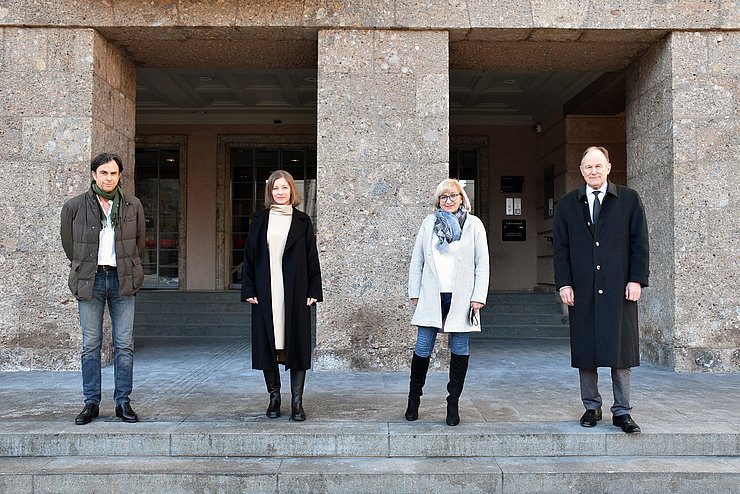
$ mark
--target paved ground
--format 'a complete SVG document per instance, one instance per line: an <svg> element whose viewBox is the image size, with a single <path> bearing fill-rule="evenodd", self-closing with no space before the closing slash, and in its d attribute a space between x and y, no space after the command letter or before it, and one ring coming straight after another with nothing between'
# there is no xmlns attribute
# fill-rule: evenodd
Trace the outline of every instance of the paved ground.
<svg viewBox="0 0 740 494"><path fill-rule="evenodd" d="M268 400L261 372L250 369L249 341L237 338L137 338L133 407L145 422L224 422L267 421L263 414ZM568 342L564 339L494 340L473 340L470 370L461 402L461 418L464 424L531 423L534 428L553 425L577 432L582 408L579 402L577 372L570 367ZM633 416L645 432L740 432L740 374L678 374L647 364L633 370ZM310 421L325 422L402 423L408 387L408 374L404 372L310 372L307 379L304 405ZM19 372L0 374L0 417L6 428L14 422L71 422L82 407L81 378L79 372ZM420 422L444 423L446 372L436 372L429 375L420 411ZM103 400L100 420L113 422L113 368L109 366L103 370ZM608 372L605 368L601 375L606 413L611 403L611 387ZM289 402L289 383L287 375L283 373L284 408ZM599 427L612 429L609 413ZM285 416L272 423L289 420Z"/></svg>

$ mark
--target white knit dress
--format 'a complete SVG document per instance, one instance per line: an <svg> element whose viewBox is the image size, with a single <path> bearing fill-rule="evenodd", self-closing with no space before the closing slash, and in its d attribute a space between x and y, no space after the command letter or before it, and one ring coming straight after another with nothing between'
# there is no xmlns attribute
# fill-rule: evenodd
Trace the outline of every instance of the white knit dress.
<svg viewBox="0 0 740 494"><path fill-rule="evenodd" d="M282 267L282 260L288 233L292 219L293 209L291 205L272 205L270 209L267 232L267 239L270 261L271 293L272 301L272 315L274 331L275 350L285 350L285 297Z"/></svg>

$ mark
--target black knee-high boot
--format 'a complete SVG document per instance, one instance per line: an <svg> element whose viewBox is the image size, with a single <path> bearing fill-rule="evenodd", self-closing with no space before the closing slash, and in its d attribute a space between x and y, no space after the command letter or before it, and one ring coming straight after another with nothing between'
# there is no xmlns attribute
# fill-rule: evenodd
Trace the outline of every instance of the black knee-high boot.
<svg viewBox="0 0 740 494"><path fill-rule="evenodd" d="M462 392L468 367L469 355L458 355L451 352L449 375L449 381L447 388L449 395L447 398L447 412L446 421L447 425L452 426L458 425L460 421L458 408L459 398Z"/></svg>
<svg viewBox="0 0 740 494"><path fill-rule="evenodd" d="M420 357L414 352L412 359L411 367L409 391L407 409L405 413L406 420L410 421L414 421L418 419L418 411L420 404L420 398L423 394L423 390L430 361L430 357Z"/></svg>
<svg viewBox="0 0 740 494"><path fill-rule="evenodd" d="M306 370L302 370L290 369L291 383L292 404L291 420L296 421L306 421L306 416L302 404L302 398L304 389Z"/></svg>
<svg viewBox="0 0 740 494"><path fill-rule="evenodd" d="M276 418L280 417L281 397L280 391L281 387L281 383L279 371L277 364L271 369L267 369L263 370L266 386L270 396L269 404L265 415L270 418Z"/></svg>

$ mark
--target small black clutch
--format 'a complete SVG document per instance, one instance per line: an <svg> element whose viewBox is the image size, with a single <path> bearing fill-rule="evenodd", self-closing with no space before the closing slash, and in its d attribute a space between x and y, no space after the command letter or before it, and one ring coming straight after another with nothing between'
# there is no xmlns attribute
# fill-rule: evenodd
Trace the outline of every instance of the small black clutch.
<svg viewBox="0 0 740 494"><path fill-rule="evenodd" d="M478 326L479 324L478 311L477 311L471 306L469 310L468 318L469 320L469 324L472 326Z"/></svg>

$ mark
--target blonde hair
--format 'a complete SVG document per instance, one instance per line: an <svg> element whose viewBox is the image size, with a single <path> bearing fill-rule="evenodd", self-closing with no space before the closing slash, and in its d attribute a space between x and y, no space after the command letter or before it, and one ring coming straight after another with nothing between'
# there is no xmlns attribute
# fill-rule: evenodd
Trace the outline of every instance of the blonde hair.
<svg viewBox="0 0 740 494"><path fill-rule="evenodd" d="M457 179L449 178L441 181L438 185L435 191L434 204L435 209L440 207L440 201L439 196L444 194L455 193L459 193L462 197L462 204L468 212L472 212L472 207L469 199L461 183Z"/></svg>
<svg viewBox="0 0 740 494"><path fill-rule="evenodd" d="M269 177L266 183L264 204L268 208L275 204L277 204L273 197L272 190L275 182L281 178L285 179L290 189L290 204L294 207L298 206L301 202L301 198L299 194L293 178L289 172L282 170L275 170Z"/></svg>

